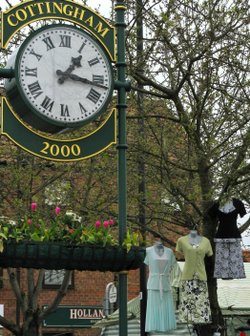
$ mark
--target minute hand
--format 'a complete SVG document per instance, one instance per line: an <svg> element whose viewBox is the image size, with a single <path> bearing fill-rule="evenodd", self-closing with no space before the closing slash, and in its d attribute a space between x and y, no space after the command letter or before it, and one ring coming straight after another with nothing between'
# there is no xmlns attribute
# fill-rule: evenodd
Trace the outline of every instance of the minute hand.
<svg viewBox="0 0 250 336"><path fill-rule="evenodd" d="M79 81L84 83L89 84L102 88L107 89L108 87L98 83L94 81L88 80L87 78L81 77L77 75L73 74L68 74L68 77L73 80Z"/></svg>

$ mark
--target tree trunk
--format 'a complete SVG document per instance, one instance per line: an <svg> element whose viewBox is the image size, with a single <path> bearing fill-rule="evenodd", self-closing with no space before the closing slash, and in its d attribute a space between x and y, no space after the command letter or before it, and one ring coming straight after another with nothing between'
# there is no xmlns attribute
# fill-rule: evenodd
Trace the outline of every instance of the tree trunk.
<svg viewBox="0 0 250 336"><path fill-rule="evenodd" d="M40 328L38 324L33 320L26 329L22 329L20 334L16 336L40 336L43 334L40 332Z"/></svg>
<svg viewBox="0 0 250 336"><path fill-rule="evenodd" d="M212 183L207 164L207 158L201 154L198 158L198 167L200 182L202 193L202 199L203 203L202 210L204 215L202 231L203 235L209 239L212 246L214 253L215 251L214 239L216 232L217 222L212 220L207 214L208 210L211 206L213 202L210 197L212 188L211 187ZM206 257L205 262L207 277L207 282L210 305L212 317L212 323L209 330L208 326L199 326L200 332L203 336L209 335L213 335L213 332L219 329L222 335L226 335L224 330L225 324L221 310L219 306L217 291L217 279L214 278L214 262L215 260L214 255L211 257Z"/></svg>

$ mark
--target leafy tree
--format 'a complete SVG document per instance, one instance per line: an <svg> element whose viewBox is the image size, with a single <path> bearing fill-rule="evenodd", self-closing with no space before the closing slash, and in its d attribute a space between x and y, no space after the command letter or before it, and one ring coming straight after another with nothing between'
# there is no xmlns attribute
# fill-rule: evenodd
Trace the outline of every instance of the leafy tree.
<svg viewBox="0 0 250 336"><path fill-rule="evenodd" d="M147 174L156 182L157 194L154 204L157 210L158 223L162 224L162 235L166 232L169 220L175 225L174 230L180 232L176 225L192 227L198 224L203 234L213 242L217 224L207 216L207 211L216 199L220 199L225 191L230 187L235 195L249 205L250 155L249 147L250 139L249 91L249 52L248 7L245 1L217 1L213 0L203 1L194 0L160 1L145 1L140 15L144 18L144 51L138 63L136 51L135 28L138 17L135 10L135 2L128 0L128 9L129 29L127 37L127 53L130 74L139 85L137 89L144 93L148 106L144 116L151 134L147 141L144 154L148 163ZM216 280L212 278L211 266L208 270L208 283L214 324L221 324L221 318L216 295ZM240 231L246 230L250 223L249 219Z"/></svg>

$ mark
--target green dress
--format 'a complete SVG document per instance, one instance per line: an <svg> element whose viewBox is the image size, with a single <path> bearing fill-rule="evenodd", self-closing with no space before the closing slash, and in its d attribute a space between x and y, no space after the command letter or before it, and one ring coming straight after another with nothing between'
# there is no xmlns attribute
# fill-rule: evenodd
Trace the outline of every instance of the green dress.
<svg viewBox="0 0 250 336"><path fill-rule="evenodd" d="M211 323L211 312L207 287L207 278L204 260L205 256L212 256L213 254L212 248L210 242L206 237L202 237L200 243L196 245L192 245L189 240L189 236L188 235L178 239L176 249L176 251L183 253L185 258L184 268L182 273L180 289L179 321L183 322L199 324L202 323Z"/></svg>
<svg viewBox="0 0 250 336"><path fill-rule="evenodd" d="M162 255L161 256L157 254L155 245L146 249L146 257L144 262L149 266L149 275L147 285L147 304L146 315L145 332L165 332L176 328L176 319L170 280L169 276L172 269L176 263L176 259L172 250L165 247Z"/></svg>

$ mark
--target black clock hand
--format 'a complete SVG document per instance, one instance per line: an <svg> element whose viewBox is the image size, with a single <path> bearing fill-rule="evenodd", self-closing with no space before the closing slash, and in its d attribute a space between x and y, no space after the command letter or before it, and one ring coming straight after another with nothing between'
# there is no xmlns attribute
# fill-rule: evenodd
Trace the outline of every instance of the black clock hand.
<svg viewBox="0 0 250 336"><path fill-rule="evenodd" d="M71 63L72 63L65 72L60 71L62 70L57 70L56 73L58 75L63 76L59 78L58 81L61 84L63 84L65 80L69 77L69 75L75 68L76 67L81 67L81 61L82 57L80 54L79 56L74 58L73 56L71 59Z"/></svg>
<svg viewBox="0 0 250 336"><path fill-rule="evenodd" d="M108 89L108 87L93 81L86 79L88 78L81 77L77 75L73 74L69 73L71 74L68 74L68 77L73 80L79 81L85 83L95 86L106 89Z"/></svg>

